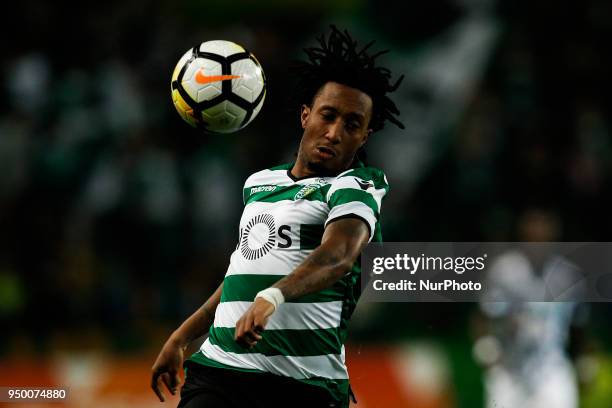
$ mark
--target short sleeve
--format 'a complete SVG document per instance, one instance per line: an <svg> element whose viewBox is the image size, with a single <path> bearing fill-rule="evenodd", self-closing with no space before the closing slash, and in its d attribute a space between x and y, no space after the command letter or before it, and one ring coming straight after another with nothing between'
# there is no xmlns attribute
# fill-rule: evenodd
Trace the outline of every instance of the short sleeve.
<svg viewBox="0 0 612 408"><path fill-rule="evenodd" d="M382 201L389 189L386 177L381 170L373 168L357 168L342 174L332 182L326 197L330 210L326 221L325 226L334 221L341 218L352 217L360 218L366 223L369 228L369 242L373 238L380 215Z"/></svg>

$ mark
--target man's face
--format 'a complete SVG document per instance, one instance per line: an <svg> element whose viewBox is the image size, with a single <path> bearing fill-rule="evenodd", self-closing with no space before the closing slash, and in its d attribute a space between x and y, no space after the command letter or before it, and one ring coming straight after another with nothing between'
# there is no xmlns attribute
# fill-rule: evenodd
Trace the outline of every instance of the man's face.
<svg viewBox="0 0 612 408"><path fill-rule="evenodd" d="M302 107L301 122L304 131L298 154L298 160L311 172L323 175L334 175L347 169L354 159L356 152L366 141L371 131L368 127L372 112L372 100L369 95L357 89L334 82L328 82L319 91L310 107L305 105Z"/></svg>

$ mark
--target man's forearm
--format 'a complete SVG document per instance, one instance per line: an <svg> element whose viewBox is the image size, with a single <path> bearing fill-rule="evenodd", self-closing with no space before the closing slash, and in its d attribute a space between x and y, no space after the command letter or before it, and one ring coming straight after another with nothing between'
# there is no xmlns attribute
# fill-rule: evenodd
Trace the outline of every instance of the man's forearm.
<svg viewBox="0 0 612 408"><path fill-rule="evenodd" d="M302 264L296 268L293 272L277 282L272 286L280 289L286 301L291 300L308 294L320 291L332 285L349 271L352 265L351 260L347 260L338 249L320 246L310 254Z"/></svg>
<svg viewBox="0 0 612 408"><path fill-rule="evenodd" d="M170 337L169 341L177 342L181 347L185 347L194 340L206 334L214 321L215 311L219 303L223 284L221 284L212 296L197 310L187 319L182 323L180 327L175 330Z"/></svg>
<svg viewBox="0 0 612 408"><path fill-rule="evenodd" d="M369 231L366 225L360 219L343 219L329 225L322 239L322 243L293 272L277 282L273 287L280 289L285 299L290 300L312 293L318 292L331 286L345 275L350 269L368 240Z"/></svg>

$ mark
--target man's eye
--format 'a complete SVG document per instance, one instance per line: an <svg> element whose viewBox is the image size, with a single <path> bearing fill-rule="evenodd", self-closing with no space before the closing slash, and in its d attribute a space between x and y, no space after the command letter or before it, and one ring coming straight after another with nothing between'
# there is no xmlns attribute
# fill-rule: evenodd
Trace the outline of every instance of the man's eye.
<svg viewBox="0 0 612 408"><path fill-rule="evenodd" d="M354 130L358 129L360 127L358 123L354 122L350 122L346 124L347 129Z"/></svg>
<svg viewBox="0 0 612 408"><path fill-rule="evenodd" d="M328 121L332 121L336 118L335 117L333 114L329 113L322 113L322 116L324 120Z"/></svg>

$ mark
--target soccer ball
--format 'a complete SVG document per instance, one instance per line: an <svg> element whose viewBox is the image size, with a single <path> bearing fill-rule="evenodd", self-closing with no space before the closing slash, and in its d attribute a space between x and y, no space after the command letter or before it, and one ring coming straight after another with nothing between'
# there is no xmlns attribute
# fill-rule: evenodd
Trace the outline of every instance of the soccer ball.
<svg viewBox="0 0 612 408"><path fill-rule="evenodd" d="M266 91L266 82L263 70L255 57L240 45L229 41L217 40L204 42L200 45L189 50L180 58L173 72L171 82L171 91L173 103L180 116L192 126L213 133L231 133L243 128L253 120L259 112L263 104Z"/></svg>

